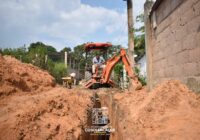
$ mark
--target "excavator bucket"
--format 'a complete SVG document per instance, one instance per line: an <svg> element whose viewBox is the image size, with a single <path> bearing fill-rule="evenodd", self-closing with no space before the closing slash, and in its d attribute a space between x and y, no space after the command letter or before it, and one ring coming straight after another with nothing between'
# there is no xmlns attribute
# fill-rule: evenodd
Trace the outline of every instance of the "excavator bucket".
<svg viewBox="0 0 200 140"><path fill-rule="evenodd" d="M142 89L142 85L139 81L135 79L131 79L130 82L131 82L130 89L133 89L135 92L135 90L139 90Z"/></svg>

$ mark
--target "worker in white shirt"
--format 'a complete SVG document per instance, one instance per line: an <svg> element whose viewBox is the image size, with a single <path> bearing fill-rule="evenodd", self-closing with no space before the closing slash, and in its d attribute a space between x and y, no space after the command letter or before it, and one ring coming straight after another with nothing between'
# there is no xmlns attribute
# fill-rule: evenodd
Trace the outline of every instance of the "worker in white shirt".
<svg viewBox="0 0 200 140"><path fill-rule="evenodd" d="M93 58L92 63L93 61L92 70L93 75L94 74L97 67L104 68L105 68L105 63L104 65L105 61L103 57L102 57L98 54Z"/></svg>

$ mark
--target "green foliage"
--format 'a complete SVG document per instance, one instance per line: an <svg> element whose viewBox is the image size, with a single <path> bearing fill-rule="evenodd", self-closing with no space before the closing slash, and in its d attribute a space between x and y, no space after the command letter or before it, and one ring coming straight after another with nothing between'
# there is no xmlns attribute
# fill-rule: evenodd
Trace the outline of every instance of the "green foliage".
<svg viewBox="0 0 200 140"><path fill-rule="evenodd" d="M52 53L53 54L57 55L57 52L55 48L51 46L47 45L44 44L40 42L35 42L37 43L31 43L28 49L24 46L25 47L13 48L7 48L2 50L2 54L5 55L10 55L15 57L23 62L27 63L31 63L43 69L45 69L49 71L55 78L58 81L56 82L61 82L61 78L62 76L66 76L67 68L66 69L63 63L54 62L56 61L55 57L52 57ZM49 55L48 61L46 63L45 60L45 56Z"/></svg>
<svg viewBox="0 0 200 140"><path fill-rule="evenodd" d="M73 58L78 61L79 61L79 63L80 69L84 69L85 68L86 60L85 58L86 54L84 47L84 44L80 44L82 45L77 45L76 48L75 46L72 54L72 58Z"/></svg>
<svg viewBox="0 0 200 140"><path fill-rule="evenodd" d="M66 47L64 48L59 52L65 52L66 50L67 53L71 53L71 51L72 51L70 47Z"/></svg>
<svg viewBox="0 0 200 140"><path fill-rule="evenodd" d="M139 14L141 15L136 16L136 22L144 22L144 13Z"/></svg>
<svg viewBox="0 0 200 140"><path fill-rule="evenodd" d="M56 79L56 82L61 83L62 83L62 77L65 77L67 74L67 69L64 63L55 63L51 60L49 60L48 63L48 70L52 76Z"/></svg>
<svg viewBox="0 0 200 140"><path fill-rule="evenodd" d="M120 79L121 76L122 78L123 72L123 64L121 63L117 63L119 64L116 64L113 70L114 70L114 79L116 83L119 83ZM114 56L115 55L119 55L120 51L120 49L123 47L120 45L114 45L108 49L108 58L110 58Z"/></svg>
<svg viewBox="0 0 200 140"><path fill-rule="evenodd" d="M137 57L134 59L137 61L143 57L145 53L145 35L143 34L141 35L139 35L134 38L135 46L134 51L135 49L135 53L137 54Z"/></svg>
<svg viewBox="0 0 200 140"><path fill-rule="evenodd" d="M70 47L66 47L64 48L58 53L57 54L57 55L52 56L51 59L52 59L55 61L63 62L64 64L64 60L65 52L67 52L67 55L70 56L72 52L71 48ZM55 59L56 57L58 59ZM59 57L60 57L60 58L59 59ZM54 59L53 59L53 58L54 58Z"/></svg>
<svg viewBox="0 0 200 140"><path fill-rule="evenodd" d="M147 84L146 81L146 77L145 77L142 75L140 75L140 69L137 67L135 67L135 72L138 76L138 80L140 81L143 86Z"/></svg>
<svg viewBox="0 0 200 140"><path fill-rule="evenodd" d="M115 74L120 75L123 71L123 64L121 63L120 63L116 64L116 66L114 68L114 70Z"/></svg>
<svg viewBox="0 0 200 140"><path fill-rule="evenodd" d="M32 63L37 66L42 68L46 68L45 59L45 55L48 55L50 59L52 59L54 61L59 61L60 59L61 58L57 57L57 52L55 48L49 45L46 45L41 42L37 42L35 43L31 43L29 47L28 48L28 53L31 64Z"/></svg>
<svg viewBox="0 0 200 140"><path fill-rule="evenodd" d="M29 58L29 62L30 62L39 67L44 69L46 68L45 59L45 55L47 55L47 51L46 48L45 48L41 46L36 46L38 47L30 48L29 49L29 53L28 51Z"/></svg>
<svg viewBox="0 0 200 140"><path fill-rule="evenodd" d="M114 56L115 55L119 55L120 51L120 49L123 47L120 45L111 45L113 46L109 48L108 51L108 58L110 58Z"/></svg>
<svg viewBox="0 0 200 140"><path fill-rule="evenodd" d="M120 63L116 64L116 66L114 68L114 79L115 83L118 83L118 85L120 81L120 77L122 77L123 73L123 64L121 63Z"/></svg>
<svg viewBox="0 0 200 140"><path fill-rule="evenodd" d="M2 50L2 54L5 55L10 55L22 61L23 62L29 62L28 59L27 50L25 46L17 48L6 48Z"/></svg>
<svg viewBox="0 0 200 140"><path fill-rule="evenodd" d="M143 86L147 84L146 81L146 77L145 77L141 75L138 77L139 82L140 81L142 85Z"/></svg>
<svg viewBox="0 0 200 140"><path fill-rule="evenodd" d="M50 56L50 60L51 59L53 60L55 59L51 57L51 55L52 54L53 54L57 53L56 49L54 47L47 45L46 45L41 42L37 42L35 43L31 43L29 47L28 48L28 53L29 57L33 64L34 64L39 67L44 68L46 68L45 59L45 55L46 55Z"/></svg>
<svg viewBox="0 0 200 140"><path fill-rule="evenodd" d="M44 50L46 54L53 53L57 52L55 48L49 45L46 45L41 42L37 42L35 43L31 43L28 49L29 51L41 48L43 48L43 50Z"/></svg>
<svg viewBox="0 0 200 140"><path fill-rule="evenodd" d="M139 60L144 56L145 52L145 28L144 26L145 25L142 26L137 29L136 28L134 33L135 33L134 39L135 47L134 49L136 55L137 53L137 57L134 59L137 61ZM141 85L146 85L146 77L145 77L141 75L140 74L140 69L136 67L135 68L135 72L138 76L138 80L143 84ZM139 22L143 23L144 24L144 17L144 13L141 14L136 17L136 21Z"/></svg>
<svg viewBox="0 0 200 140"><path fill-rule="evenodd" d="M145 29L144 25L136 29L134 29L134 35L135 33L134 38L134 44L135 46L134 48L135 54L138 56L134 59L137 61L143 57L145 53ZM144 15L143 13L139 15L136 17L136 22L139 22L144 24Z"/></svg>
<svg viewBox="0 0 200 140"><path fill-rule="evenodd" d="M52 76L54 76L54 71L55 63L50 59L48 59L47 65L47 69ZM56 78L55 77L55 79L56 79Z"/></svg>
<svg viewBox="0 0 200 140"><path fill-rule="evenodd" d="M84 48L84 44L80 44L82 45L79 45L75 47L74 48L73 53L73 57L78 60L80 60L84 58L85 51Z"/></svg>
<svg viewBox="0 0 200 140"><path fill-rule="evenodd" d="M35 65L44 69L47 69L51 75L55 78L58 83L61 83L62 81L62 77L66 76L67 72L67 68L65 67L64 63L61 63L60 54L58 53L57 52L55 48L51 46L47 45L44 44L40 42L35 42L37 43L32 43L28 49L29 50L28 53L30 61ZM45 56L48 55L49 57L47 62L45 62ZM63 51L65 51L64 49ZM58 56L60 57L57 57Z"/></svg>

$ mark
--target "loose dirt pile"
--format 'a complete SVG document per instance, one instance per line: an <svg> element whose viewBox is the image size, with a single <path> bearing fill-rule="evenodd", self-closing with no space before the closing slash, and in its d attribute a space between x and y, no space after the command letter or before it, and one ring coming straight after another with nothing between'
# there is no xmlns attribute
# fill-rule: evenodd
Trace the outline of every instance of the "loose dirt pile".
<svg viewBox="0 0 200 140"><path fill-rule="evenodd" d="M55 85L54 78L50 75L49 75L47 71L42 70L37 67L30 64L21 63L20 61L12 57L8 56L0 56L0 96L5 95L9 95L13 93L20 92L30 92L34 91L37 92L45 90L50 88L54 86Z"/></svg>
<svg viewBox="0 0 200 140"><path fill-rule="evenodd" d="M83 126L87 123L87 115L88 111L93 105L92 100L91 102L92 93L83 89L74 89L70 90L59 86L55 86L54 78L44 71L30 64L26 64L22 63L14 58L7 56L3 57L0 55L0 113L0 140L46 140L55 139L62 140L60 139L71 140L78 139L81 135Z"/></svg>
<svg viewBox="0 0 200 140"><path fill-rule="evenodd" d="M111 125L117 130L111 137L112 139L117 140L139 140L148 139L156 140L171 139L175 140L200 139L200 96L190 91L186 86L182 84L178 81L169 81L161 84L156 87L152 92L148 93L145 89L132 93L114 93L110 96L106 93L112 93L112 91L104 91L99 94L101 97L102 102L102 106L108 106L110 111Z"/></svg>
<svg viewBox="0 0 200 140"><path fill-rule="evenodd" d="M178 81L169 81L161 84L152 91L153 92L148 93L145 89L141 91L129 94L127 92L125 95L121 93L114 95L115 102L117 110L113 109L112 112L116 111L118 113L113 115L113 116L117 115L117 119L114 120L114 123L118 129L118 134L114 134L113 138L123 140L142 139L154 139L158 140L162 139L171 139L178 140L176 139L184 140L191 139L195 140L200 139L200 96L197 95L189 90L186 86L182 84Z"/></svg>
<svg viewBox="0 0 200 140"><path fill-rule="evenodd" d="M87 112L93 105L91 99L93 91L75 88L71 90L59 86L52 88L55 85L53 77L46 72L30 64L24 64L13 58L6 56L4 57L0 56L0 98L0 139L24 140L35 139L64 139L69 140L80 139L81 132L86 125L87 121ZM143 140L147 139L160 140L170 139L177 140L187 140L189 139L196 140L200 139L200 96L192 92L184 85L177 81L169 81L161 84L149 93L145 89L132 93L121 93L117 90L110 89L96 90L100 97L101 101L101 106L109 107L110 125L117 130L109 136L111 140ZM15 94L18 93L23 93L28 91L30 94ZM12 95L10 96L2 96L3 95ZM31 94L37 92L39 94Z"/></svg>
<svg viewBox="0 0 200 140"><path fill-rule="evenodd" d="M64 88L60 87L56 87L46 92L41 92L40 94L24 95L16 96L18 95L13 95L9 98L5 98L1 100L0 119L0 139L3 140L48 140L52 139L61 140L74 140L79 138L83 127L87 122L87 112L92 106L91 98L93 96L87 91L75 89L71 90Z"/></svg>

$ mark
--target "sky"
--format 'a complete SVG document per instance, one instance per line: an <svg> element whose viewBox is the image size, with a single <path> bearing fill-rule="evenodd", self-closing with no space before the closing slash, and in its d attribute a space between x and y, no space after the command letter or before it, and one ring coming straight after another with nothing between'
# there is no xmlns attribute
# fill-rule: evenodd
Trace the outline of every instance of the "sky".
<svg viewBox="0 0 200 140"><path fill-rule="evenodd" d="M77 45L88 42L110 42L116 45L121 45L126 48L128 43L127 32L127 19L126 2L122 0L0 0L0 48L9 48L20 47L24 45L24 43L27 47L30 43L39 41L54 47L59 51L65 47L69 47L73 48ZM143 5L146 0L133 0L134 11L134 17L139 14L143 12ZM135 26L139 26L141 24L135 24Z"/></svg>

